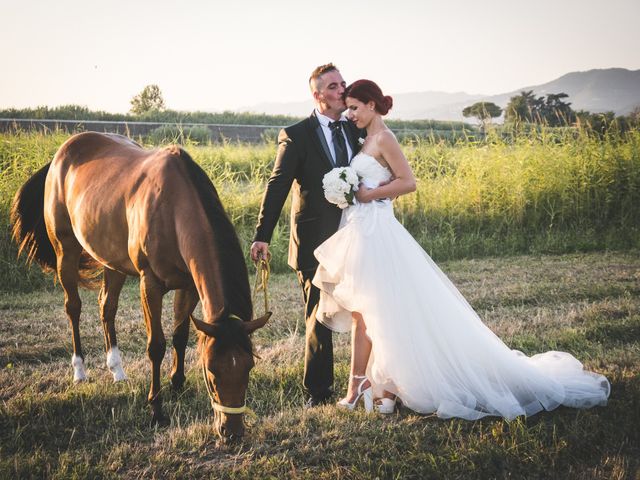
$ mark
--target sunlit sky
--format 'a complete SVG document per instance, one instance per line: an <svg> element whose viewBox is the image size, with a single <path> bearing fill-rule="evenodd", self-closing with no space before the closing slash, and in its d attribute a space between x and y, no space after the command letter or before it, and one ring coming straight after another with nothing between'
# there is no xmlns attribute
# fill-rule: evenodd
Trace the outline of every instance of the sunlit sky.
<svg viewBox="0 0 640 480"><path fill-rule="evenodd" d="M0 47L2 71L0 75L0 108L72 104L113 112L128 112L131 98L149 84L159 84L168 108L183 110L243 110L262 102L300 101L309 98L307 79L314 66L332 61L337 64L347 82L360 78L372 78L389 94L433 90L449 92L496 94L550 81L568 72L613 67L640 69L640 0L457 0L385 0L272 0L180 0L92 0L0 0Z"/></svg>

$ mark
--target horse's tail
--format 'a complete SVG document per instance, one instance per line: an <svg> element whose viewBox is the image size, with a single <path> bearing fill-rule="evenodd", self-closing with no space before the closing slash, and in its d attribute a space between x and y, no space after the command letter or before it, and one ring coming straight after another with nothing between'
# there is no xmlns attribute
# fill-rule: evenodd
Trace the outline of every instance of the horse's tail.
<svg viewBox="0 0 640 480"><path fill-rule="evenodd" d="M18 246L18 255L26 252L28 264L35 260L45 272L53 272L55 276L57 262L55 252L47 233L44 217L44 190L45 182L51 163L49 162L24 183L15 195L11 206L10 221L13 226L12 231L13 238Z"/></svg>
<svg viewBox="0 0 640 480"><path fill-rule="evenodd" d="M11 206L10 217L13 238L18 246L18 255L26 254L28 263L35 261L40 265L44 272L53 274L57 280L57 256L48 235L44 219L44 192L45 182L51 163L49 162L24 183L15 195ZM102 270L101 266L83 249L80 259L79 270L79 283L88 288L96 288L99 283L97 276Z"/></svg>

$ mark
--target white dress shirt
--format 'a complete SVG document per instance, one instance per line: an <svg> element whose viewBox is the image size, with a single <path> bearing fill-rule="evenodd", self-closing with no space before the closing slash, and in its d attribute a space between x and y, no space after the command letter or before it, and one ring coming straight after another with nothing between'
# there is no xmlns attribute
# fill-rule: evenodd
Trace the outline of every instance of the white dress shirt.
<svg viewBox="0 0 640 480"><path fill-rule="evenodd" d="M329 123L334 121L332 119L322 114L316 109L315 110L316 116L322 128L326 141L331 153L334 166L336 165L336 156L332 138L332 132L329 127ZM351 146L345 131L347 119L343 114L338 121L345 122L342 126L341 131L344 138L347 149L347 153L349 161L351 160L353 152L352 151Z"/></svg>

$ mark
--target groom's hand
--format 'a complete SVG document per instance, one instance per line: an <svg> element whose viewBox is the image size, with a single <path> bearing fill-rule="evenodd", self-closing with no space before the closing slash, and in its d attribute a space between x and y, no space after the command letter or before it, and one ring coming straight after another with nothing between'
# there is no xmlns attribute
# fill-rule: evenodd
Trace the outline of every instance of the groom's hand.
<svg viewBox="0 0 640 480"><path fill-rule="evenodd" d="M372 201L373 199L370 193L372 189L368 188L363 184L360 184L358 191L355 192L355 196L359 203L368 203Z"/></svg>
<svg viewBox="0 0 640 480"><path fill-rule="evenodd" d="M251 246L250 254L253 261L255 262L263 258L267 259L269 254L268 243L259 241L255 241Z"/></svg>

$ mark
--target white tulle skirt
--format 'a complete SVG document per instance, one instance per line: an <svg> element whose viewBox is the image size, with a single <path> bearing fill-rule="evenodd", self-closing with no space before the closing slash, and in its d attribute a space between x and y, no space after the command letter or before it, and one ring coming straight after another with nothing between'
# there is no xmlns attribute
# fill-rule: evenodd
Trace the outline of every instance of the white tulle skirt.
<svg viewBox="0 0 640 480"><path fill-rule="evenodd" d="M320 265L312 282L322 290L317 319L334 331L347 332L351 327L351 312L360 312L363 316L372 345L369 374L374 384L398 395L405 406L421 413L434 413L443 418L456 417L473 420L490 414L511 419L520 415L532 415L544 409L551 410L560 405L587 407L606 404L610 391L609 382L604 376L583 370L582 364L569 353L552 351L530 357L507 347L480 319L457 289L394 216L391 201L353 205L344 211L340 230L314 251Z"/></svg>

